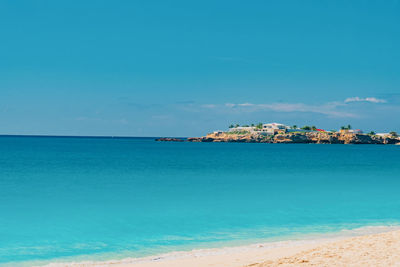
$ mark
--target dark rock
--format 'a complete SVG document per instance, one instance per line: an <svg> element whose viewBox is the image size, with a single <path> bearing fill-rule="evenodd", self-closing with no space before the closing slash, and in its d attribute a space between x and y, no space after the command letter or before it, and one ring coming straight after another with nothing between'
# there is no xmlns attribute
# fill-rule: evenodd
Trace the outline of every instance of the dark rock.
<svg viewBox="0 0 400 267"><path fill-rule="evenodd" d="M157 141L161 141L176 142L184 142L185 140L181 138L158 138L154 140Z"/></svg>

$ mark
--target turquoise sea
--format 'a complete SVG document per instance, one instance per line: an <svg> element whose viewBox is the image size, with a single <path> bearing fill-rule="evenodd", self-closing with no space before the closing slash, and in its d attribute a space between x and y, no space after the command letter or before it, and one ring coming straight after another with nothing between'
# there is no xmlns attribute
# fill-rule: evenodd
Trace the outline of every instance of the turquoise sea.
<svg viewBox="0 0 400 267"><path fill-rule="evenodd" d="M0 265L20 266L23 262L98 259L102 260L144 256L178 250L250 243L256 240L280 240L304 234L329 232L372 225L391 225L400 223L400 146L364 145L268 144L222 143L193 143L155 142L153 138L75 138L53 137L0 137Z"/></svg>

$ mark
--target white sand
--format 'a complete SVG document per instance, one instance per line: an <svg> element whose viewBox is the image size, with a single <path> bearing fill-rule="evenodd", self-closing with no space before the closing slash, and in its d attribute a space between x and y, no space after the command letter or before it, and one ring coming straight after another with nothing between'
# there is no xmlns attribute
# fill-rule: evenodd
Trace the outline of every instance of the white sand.
<svg viewBox="0 0 400 267"><path fill-rule="evenodd" d="M220 267L224 266L235 267L243 266L252 267L281 266L400 266L400 230L395 229L388 232L350 237L340 236L340 235L310 240L277 242L238 247L212 249L194 250L190 252L178 252L138 259L129 259L101 262L55 263L53 263L45 266L50 267L75 267L79 266L86 267L115 267L205 267Z"/></svg>
<svg viewBox="0 0 400 267"><path fill-rule="evenodd" d="M291 266L378 266L400 266L400 231L395 231L391 232L353 238L324 244L311 249L306 249L293 255L287 255L279 259L270 259L258 264L254 264L248 265L248 267Z"/></svg>

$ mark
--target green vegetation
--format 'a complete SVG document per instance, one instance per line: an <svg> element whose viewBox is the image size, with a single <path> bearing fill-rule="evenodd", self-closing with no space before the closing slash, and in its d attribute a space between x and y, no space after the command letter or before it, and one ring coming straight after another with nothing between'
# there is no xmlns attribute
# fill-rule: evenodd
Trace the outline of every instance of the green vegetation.
<svg viewBox="0 0 400 267"><path fill-rule="evenodd" d="M263 128L263 123L259 122L261 123L254 124L256 123L247 124L243 124L242 127L254 127L252 131L244 130L234 130L229 133L232 134L245 134L250 133L253 131L260 132ZM313 126L306 125L302 127L296 126L298 125L295 125L291 126L292 131L290 132L294 133L305 133L301 131L297 132L296 129L308 131L317 131L317 127L313 125ZM351 130L352 126L349 124L346 126L341 126L340 130ZM398 138L400 135L393 131L388 134L394 138ZM230 130L231 129L236 128L241 126L238 124L233 124L229 125ZM373 131L372 131L367 134L371 136L376 135L377 134ZM327 132L330 133L335 133L338 131L334 130L331 130Z"/></svg>
<svg viewBox="0 0 400 267"><path fill-rule="evenodd" d="M236 130L238 131L226 132L226 134L233 135L243 135L250 134L250 132L245 130Z"/></svg>
<svg viewBox="0 0 400 267"><path fill-rule="evenodd" d="M390 134L391 136L397 138L395 137L399 137L398 136L397 132L392 131L391 133L390 131Z"/></svg>
<svg viewBox="0 0 400 267"><path fill-rule="evenodd" d="M352 127L350 124L346 126L341 126L341 130L351 130L352 128Z"/></svg>

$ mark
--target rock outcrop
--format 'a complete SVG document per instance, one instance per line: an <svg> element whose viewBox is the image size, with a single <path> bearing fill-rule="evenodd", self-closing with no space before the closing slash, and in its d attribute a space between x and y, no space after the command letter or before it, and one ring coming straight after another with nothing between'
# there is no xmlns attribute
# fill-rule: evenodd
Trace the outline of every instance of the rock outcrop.
<svg viewBox="0 0 400 267"><path fill-rule="evenodd" d="M307 135L303 134L293 133L295 134L278 134L274 136L273 137L273 143L310 143L311 141L308 137Z"/></svg>
<svg viewBox="0 0 400 267"><path fill-rule="evenodd" d="M154 140L157 141L167 141L180 142L184 142L185 140L181 138L158 138Z"/></svg>
<svg viewBox="0 0 400 267"><path fill-rule="evenodd" d="M209 134L204 137L192 138L188 138L187 141L192 142L230 142L251 143L258 143L267 142L271 139L269 137L258 134L234 134L222 132L223 133L213 133Z"/></svg>
<svg viewBox="0 0 400 267"><path fill-rule="evenodd" d="M304 143L327 144L395 144L400 142L400 139L396 138L362 134L348 133L317 132L311 132L301 133L297 132L289 133L284 133L273 135L265 135L256 133L248 134L236 134L221 132L206 135L205 137L195 138L188 138L188 141L193 142L234 142L257 143Z"/></svg>
<svg viewBox="0 0 400 267"><path fill-rule="evenodd" d="M197 137L187 138L186 141L193 142L228 142L251 143L301 143L306 144L310 143L321 144L400 144L400 138L397 138L388 136L384 137L380 136L363 134L330 132L303 132L281 133L273 135L266 135L262 133L242 133L238 134L226 132L215 132L202 137ZM178 141L182 143L183 139L173 138L160 138L156 141Z"/></svg>

